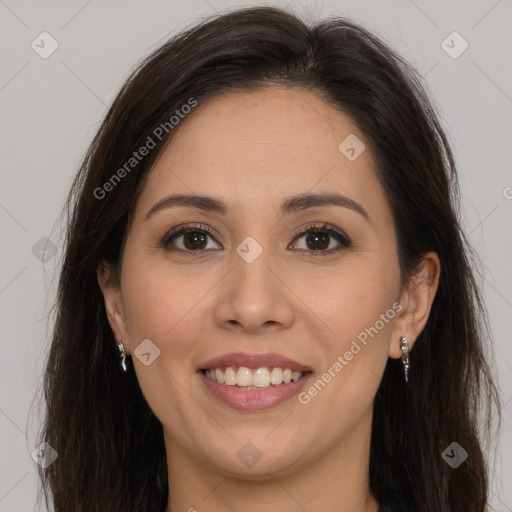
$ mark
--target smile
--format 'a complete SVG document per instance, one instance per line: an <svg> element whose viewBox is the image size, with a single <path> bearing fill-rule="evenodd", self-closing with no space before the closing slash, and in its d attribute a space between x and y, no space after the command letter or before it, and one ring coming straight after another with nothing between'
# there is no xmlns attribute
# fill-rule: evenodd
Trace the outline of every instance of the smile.
<svg viewBox="0 0 512 512"><path fill-rule="evenodd" d="M231 408L249 412L263 411L280 405L299 393L313 374L311 367L282 355L269 353L252 354L240 352L222 355L204 362L197 369L197 374L201 381L208 396Z"/></svg>

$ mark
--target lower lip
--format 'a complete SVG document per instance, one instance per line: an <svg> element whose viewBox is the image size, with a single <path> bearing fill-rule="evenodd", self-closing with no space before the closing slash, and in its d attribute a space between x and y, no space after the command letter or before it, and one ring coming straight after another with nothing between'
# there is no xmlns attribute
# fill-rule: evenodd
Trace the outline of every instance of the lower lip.
<svg viewBox="0 0 512 512"><path fill-rule="evenodd" d="M219 383L210 379L200 371L199 376L209 391L219 400L225 404L235 409L246 411L260 411L269 409L278 405L298 394L309 378L311 377L312 373L307 374L295 382L285 383L260 390L247 390L241 389L236 386L231 386Z"/></svg>

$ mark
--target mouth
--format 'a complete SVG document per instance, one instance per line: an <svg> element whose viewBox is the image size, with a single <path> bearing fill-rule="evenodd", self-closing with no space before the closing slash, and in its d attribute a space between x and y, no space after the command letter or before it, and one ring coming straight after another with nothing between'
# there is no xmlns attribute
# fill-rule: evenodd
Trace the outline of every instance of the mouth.
<svg viewBox="0 0 512 512"><path fill-rule="evenodd" d="M238 353L222 356L204 363L197 372L208 393L229 407L245 411L260 411L275 407L299 393L314 372L309 367L285 357L274 354L252 355Z"/></svg>

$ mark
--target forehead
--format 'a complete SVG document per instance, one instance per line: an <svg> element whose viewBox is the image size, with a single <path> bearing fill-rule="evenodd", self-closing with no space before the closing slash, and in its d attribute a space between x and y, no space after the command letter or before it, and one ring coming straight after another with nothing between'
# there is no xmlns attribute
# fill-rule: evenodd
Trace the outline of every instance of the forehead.
<svg viewBox="0 0 512 512"><path fill-rule="evenodd" d="M180 125L169 144L159 157L151 171L139 201L141 209L149 210L153 203L169 193L190 193L214 195L233 205L235 210L250 208L252 203L259 208L264 204L277 204L283 196L331 189L361 199L368 195L376 200L382 192L374 171L374 165L366 139L351 118L327 103L318 94L301 89L276 86L254 91L224 93L198 105ZM347 139L360 155L353 159L344 154Z"/></svg>

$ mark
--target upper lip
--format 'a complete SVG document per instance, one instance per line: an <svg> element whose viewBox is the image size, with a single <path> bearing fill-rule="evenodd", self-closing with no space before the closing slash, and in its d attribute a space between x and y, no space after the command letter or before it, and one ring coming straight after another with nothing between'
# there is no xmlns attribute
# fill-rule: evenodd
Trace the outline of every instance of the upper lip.
<svg viewBox="0 0 512 512"><path fill-rule="evenodd" d="M282 355L272 353L256 354L251 354L239 352L233 353L225 354L207 361L200 366L199 370L213 369L218 368L231 366L244 367L251 369L256 369L264 367L274 367L287 368L296 371L304 372L311 371L311 368L307 366Z"/></svg>

